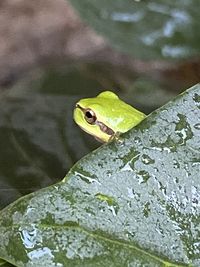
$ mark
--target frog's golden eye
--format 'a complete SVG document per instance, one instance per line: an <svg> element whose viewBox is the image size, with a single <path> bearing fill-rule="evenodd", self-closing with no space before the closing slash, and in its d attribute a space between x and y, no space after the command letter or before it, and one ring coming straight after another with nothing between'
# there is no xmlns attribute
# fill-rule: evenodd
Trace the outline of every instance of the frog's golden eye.
<svg viewBox="0 0 200 267"><path fill-rule="evenodd" d="M85 111L85 117L86 121L90 124L95 124L95 123L97 119L95 113L90 109L85 109L84 113Z"/></svg>

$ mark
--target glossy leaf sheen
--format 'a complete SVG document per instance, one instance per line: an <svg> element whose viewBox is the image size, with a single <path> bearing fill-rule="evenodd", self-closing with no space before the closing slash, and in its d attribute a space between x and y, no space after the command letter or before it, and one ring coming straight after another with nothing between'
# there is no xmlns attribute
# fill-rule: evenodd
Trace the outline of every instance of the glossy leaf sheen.
<svg viewBox="0 0 200 267"><path fill-rule="evenodd" d="M182 1L182 0L171 1L159 0L150 1L126 0L100 0L86 0L82 1L78 0L71 0L71 4L78 10L83 19L87 21L97 32L102 34L111 41L112 45L120 49L125 53L129 53L135 57L146 59L165 58L174 59L187 58L195 55L199 55L199 45L200 35L198 30L200 26L199 15L197 7L199 6L199 0Z"/></svg>
<svg viewBox="0 0 200 267"><path fill-rule="evenodd" d="M98 149L81 160L73 167L64 180L59 183L22 198L0 212L0 257L18 266L75 266L79 267L102 266L180 266L200 266L200 245L199 241L200 231L200 185L199 181L200 159L200 87L198 84L149 116L139 125L121 137L124 142L113 142Z"/></svg>

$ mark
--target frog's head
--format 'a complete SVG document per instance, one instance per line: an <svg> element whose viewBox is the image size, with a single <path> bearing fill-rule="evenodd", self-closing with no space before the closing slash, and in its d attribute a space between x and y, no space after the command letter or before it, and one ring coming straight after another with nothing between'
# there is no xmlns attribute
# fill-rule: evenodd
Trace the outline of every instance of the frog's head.
<svg viewBox="0 0 200 267"><path fill-rule="evenodd" d="M118 96L114 92L106 91L101 93L96 97L83 99L78 102L74 110L74 120L83 130L92 135L98 140L102 142L107 142L113 138L117 133L123 133L127 131L136 125L145 118L145 115L131 106L120 100Z"/></svg>
<svg viewBox="0 0 200 267"><path fill-rule="evenodd" d="M99 141L104 142L108 142L110 138L114 135L115 135L115 131L113 130L112 123L110 123L110 113L109 111L111 107L110 105L111 105L110 101L114 99L118 99L118 96L113 93L114 92L107 91L103 92L96 97L83 99L76 103L76 106L74 110L74 119L77 124L86 132L92 135Z"/></svg>

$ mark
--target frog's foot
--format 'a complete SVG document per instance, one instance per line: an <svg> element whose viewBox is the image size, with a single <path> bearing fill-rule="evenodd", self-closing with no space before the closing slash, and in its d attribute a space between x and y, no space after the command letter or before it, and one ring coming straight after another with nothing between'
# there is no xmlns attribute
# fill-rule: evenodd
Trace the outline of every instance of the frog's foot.
<svg viewBox="0 0 200 267"><path fill-rule="evenodd" d="M114 140L119 143L121 144L123 142L123 138L119 135L121 135L121 132L117 132L110 137L108 142L110 143L111 142Z"/></svg>

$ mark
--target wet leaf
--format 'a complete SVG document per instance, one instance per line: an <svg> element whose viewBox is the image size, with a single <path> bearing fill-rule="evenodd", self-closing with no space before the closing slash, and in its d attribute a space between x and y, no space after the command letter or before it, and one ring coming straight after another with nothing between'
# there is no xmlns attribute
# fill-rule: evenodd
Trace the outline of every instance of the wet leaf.
<svg viewBox="0 0 200 267"><path fill-rule="evenodd" d="M121 266L200 266L200 193L199 173L200 167L200 129L199 125L200 115L200 86L196 85L149 116L140 124L122 136L123 142L113 142L101 147L78 162L61 182L20 199L0 212L0 257L18 266L81 266Z"/></svg>
<svg viewBox="0 0 200 267"><path fill-rule="evenodd" d="M109 1L105 0L100 1L90 0L81 1L77 0L71 0L71 4L78 10L83 19L87 21L97 32L102 34L111 41L112 45L119 49L136 57L146 59L164 58L173 59L180 59L189 57L200 54L199 43L200 38L199 27L200 27L199 14L196 7L199 5L199 0L183 1L174 1L156 0L152 1L114 0Z"/></svg>

